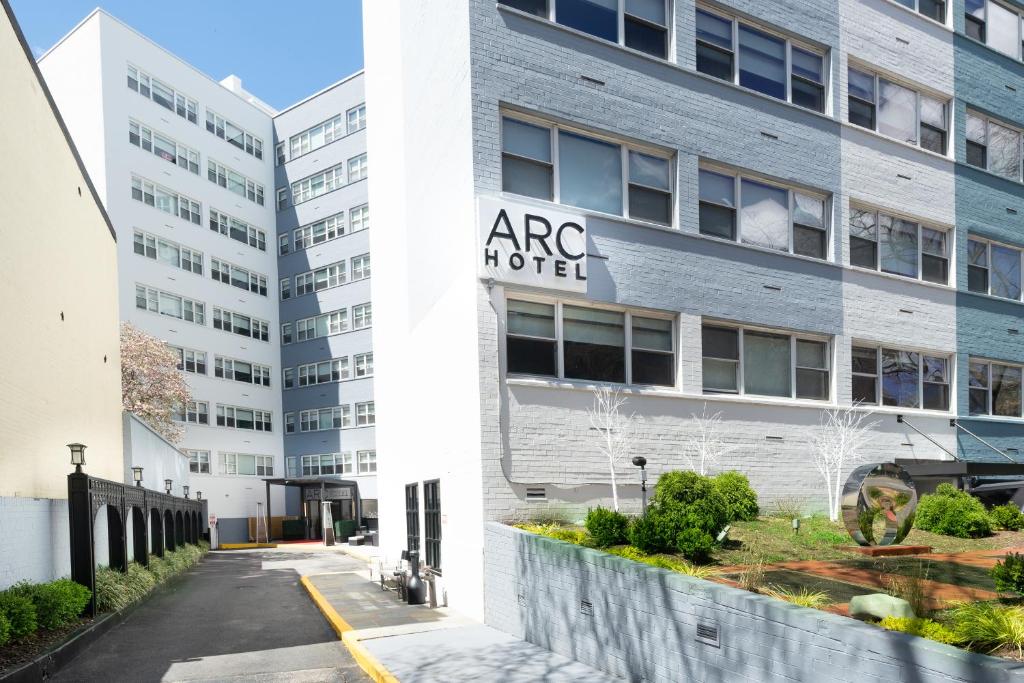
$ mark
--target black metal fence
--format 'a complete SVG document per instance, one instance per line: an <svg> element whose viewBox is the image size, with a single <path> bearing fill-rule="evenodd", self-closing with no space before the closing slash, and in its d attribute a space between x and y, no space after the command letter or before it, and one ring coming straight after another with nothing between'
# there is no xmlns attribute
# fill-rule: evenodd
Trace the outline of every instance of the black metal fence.
<svg viewBox="0 0 1024 683"><path fill-rule="evenodd" d="M132 545L135 562L147 566L150 553L163 557L165 550L174 550L185 543L196 544L201 537L203 512L202 501L177 497L139 487L93 477L80 471L68 474L68 487L71 563L71 578L94 592L86 611L89 616L95 616L95 548L94 527L97 514L101 508L106 508L109 555L109 567L124 572L128 570L127 531L129 515L132 521Z"/></svg>

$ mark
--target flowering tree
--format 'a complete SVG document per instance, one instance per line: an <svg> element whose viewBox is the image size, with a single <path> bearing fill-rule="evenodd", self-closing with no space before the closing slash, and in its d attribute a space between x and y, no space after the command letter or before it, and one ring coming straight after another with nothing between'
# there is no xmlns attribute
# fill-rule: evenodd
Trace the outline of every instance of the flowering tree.
<svg viewBox="0 0 1024 683"><path fill-rule="evenodd" d="M689 463L691 469L703 476L708 474L710 470L723 456L736 449L735 445L728 444L724 441L721 429L722 421L722 413L718 412L708 415L706 402L699 416L695 413L691 414L690 424L692 428L684 439L683 448L683 454Z"/></svg>
<svg viewBox="0 0 1024 683"><path fill-rule="evenodd" d="M839 517L842 489L842 475L847 466L863 460L862 449L873 437L872 431L880 422L876 420L868 422L872 412L859 410L859 403L849 407L832 409L822 411L821 426L812 438L810 455L815 465L824 480L828 502L829 519L836 522Z"/></svg>
<svg viewBox="0 0 1024 683"><path fill-rule="evenodd" d="M163 342L126 323L122 323L120 336L123 408L140 418L171 443L179 443L183 432L182 426L172 418L191 400L191 393L182 373L178 370L179 356Z"/></svg>
<svg viewBox="0 0 1024 683"><path fill-rule="evenodd" d="M591 425L598 435L600 452L607 458L610 472L614 511L619 510L615 467L633 448L636 438L635 418L633 414L625 415L622 410L627 400L618 389L612 391L608 386L594 389L594 406L588 410Z"/></svg>

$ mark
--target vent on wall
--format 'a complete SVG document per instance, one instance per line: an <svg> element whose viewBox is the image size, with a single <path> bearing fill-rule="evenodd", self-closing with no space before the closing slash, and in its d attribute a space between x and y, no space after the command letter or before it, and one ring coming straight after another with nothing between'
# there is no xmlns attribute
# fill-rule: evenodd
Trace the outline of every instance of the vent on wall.
<svg viewBox="0 0 1024 683"><path fill-rule="evenodd" d="M526 490L526 500L546 500L546 487L528 487Z"/></svg>
<svg viewBox="0 0 1024 683"><path fill-rule="evenodd" d="M719 627L715 624L698 622L696 628L696 641L717 647L720 645L719 636Z"/></svg>
<svg viewBox="0 0 1024 683"><path fill-rule="evenodd" d="M580 605L580 610L581 614L588 616L593 616L594 612L593 604L587 600L581 600Z"/></svg>

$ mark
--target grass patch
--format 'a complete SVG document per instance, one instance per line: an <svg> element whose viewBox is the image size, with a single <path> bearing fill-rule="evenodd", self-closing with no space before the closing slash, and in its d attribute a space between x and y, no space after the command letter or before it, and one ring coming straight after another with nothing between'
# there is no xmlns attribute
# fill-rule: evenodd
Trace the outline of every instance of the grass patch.
<svg viewBox="0 0 1024 683"><path fill-rule="evenodd" d="M797 589L793 589L782 586L770 585L763 591L765 595L789 602L799 606L820 609L830 604L832 601L830 597L826 592L812 590L805 587Z"/></svg>

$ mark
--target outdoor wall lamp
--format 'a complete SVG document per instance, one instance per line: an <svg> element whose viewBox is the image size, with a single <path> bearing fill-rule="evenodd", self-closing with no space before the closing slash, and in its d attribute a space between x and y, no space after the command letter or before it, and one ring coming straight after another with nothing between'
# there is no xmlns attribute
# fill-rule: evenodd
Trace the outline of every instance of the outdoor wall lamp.
<svg viewBox="0 0 1024 683"><path fill-rule="evenodd" d="M170 479L165 479L165 492L169 495L171 494L172 488L172 480Z"/></svg>
<svg viewBox="0 0 1024 683"><path fill-rule="evenodd" d="M183 488L183 494L186 499L189 497L189 492L190 488L188 485L184 485Z"/></svg>
<svg viewBox="0 0 1024 683"><path fill-rule="evenodd" d="M141 487L143 479L143 467L139 466L134 466L130 469L132 469L133 475L133 479L136 486Z"/></svg>
<svg viewBox="0 0 1024 683"><path fill-rule="evenodd" d="M202 499L201 495L201 491L197 491L196 494L196 500L198 501Z"/></svg>
<svg viewBox="0 0 1024 683"><path fill-rule="evenodd" d="M645 457L641 456L636 456L632 458L632 464L639 467L641 471L642 510L644 515L646 514L647 508L647 486L646 488L647 477L645 468L647 461Z"/></svg>
<svg viewBox="0 0 1024 683"><path fill-rule="evenodd" d="M71 452L71 464L75 466L76 470L76 473L81 473L82 468L85 464L84 453L86 449L86 445L79 443L71 443L67 445Z"/></svg>

